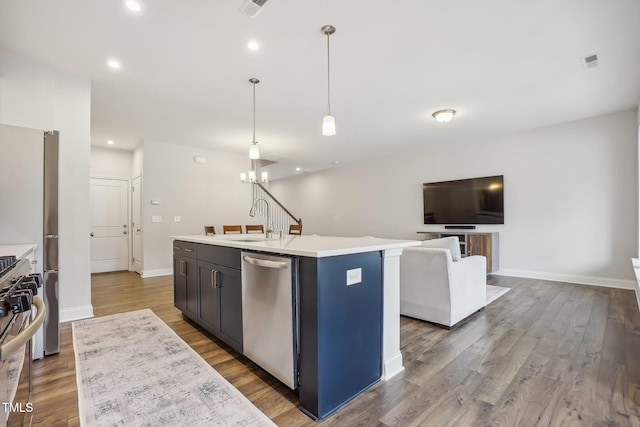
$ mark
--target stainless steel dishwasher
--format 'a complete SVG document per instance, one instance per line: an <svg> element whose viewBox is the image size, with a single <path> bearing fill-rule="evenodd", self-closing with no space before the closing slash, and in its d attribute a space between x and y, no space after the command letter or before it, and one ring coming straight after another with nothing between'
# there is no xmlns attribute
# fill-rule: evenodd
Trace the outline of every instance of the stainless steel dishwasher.
<svg viewBox="0 0 640 427"><path fill-rule="evenodd" d="M297 388L297 303L297 258L293 257L267 255L262 253L242 252L242 308L243 330L243 353L261 367L292 389Z"/></svg>

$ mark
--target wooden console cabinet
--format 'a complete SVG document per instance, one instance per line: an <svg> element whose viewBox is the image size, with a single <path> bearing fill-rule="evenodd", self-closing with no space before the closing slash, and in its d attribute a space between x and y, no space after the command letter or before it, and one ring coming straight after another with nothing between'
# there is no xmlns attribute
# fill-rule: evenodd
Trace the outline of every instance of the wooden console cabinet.
<svg viewBox="0 0 640 427"><path fill-rule="evenodd" d="M499 253L498 249L499 245L498 234L500 233L494 232L456 231L436 232L423 232L419 231L418 234L424 234L431 235L438 238L454 236L459 238L460 246L462 256L481 255L486 257L487 267L487 273L491 273L499 270Z"/></svg>

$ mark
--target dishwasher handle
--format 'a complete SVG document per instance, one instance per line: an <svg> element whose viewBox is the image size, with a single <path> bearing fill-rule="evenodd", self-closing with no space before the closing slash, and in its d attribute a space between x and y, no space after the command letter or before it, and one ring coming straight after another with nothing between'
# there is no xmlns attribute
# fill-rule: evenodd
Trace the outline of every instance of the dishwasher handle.
<svg viewBox="0 0 640 427"><path fill-rule="evenodd" d="M247 255L244 255L242 259L250 264L262 267L268 268L281 269L285 269L288 267L288 263L284 262L267 260L264 259L254 258Z"/></svg>

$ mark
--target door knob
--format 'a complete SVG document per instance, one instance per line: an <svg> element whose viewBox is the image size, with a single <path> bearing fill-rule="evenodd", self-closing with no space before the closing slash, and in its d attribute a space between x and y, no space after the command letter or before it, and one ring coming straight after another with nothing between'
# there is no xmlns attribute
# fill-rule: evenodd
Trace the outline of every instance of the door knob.
<svg viewBox="0 0 640 427"><path fill-rule="evenodd" d="M94 237L94 232L91 232L90 235L92 237Z"/></svg>
<svg viewBox="0 0 640 427"><path fill-rule="evenodd" d="M127 233L127 231L123 231L123 234L126 235Z"/></svg>

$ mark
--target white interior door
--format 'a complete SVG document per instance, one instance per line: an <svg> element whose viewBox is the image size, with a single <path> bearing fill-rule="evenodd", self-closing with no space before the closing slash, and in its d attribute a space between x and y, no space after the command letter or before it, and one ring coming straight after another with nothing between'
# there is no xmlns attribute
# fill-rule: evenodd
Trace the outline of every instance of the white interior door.
<svg viewBox="0 0 640 427"><path fill-rule="evenodd" d="M111 271L128 270L129 253L128 248L129 232L128 225L128 180L91 178L91 215L92 219L91 240L91 273L107 272Z"/></svg>
<svg viewBox="0 0 640 427"><path fill-rule="evenodd" d="M133 262L132 269L139 274L142 275L142 229L141 218L142 220L141 209L142 196L141 189L141 175L133 179L132 192L132 254Z"/></svg>

